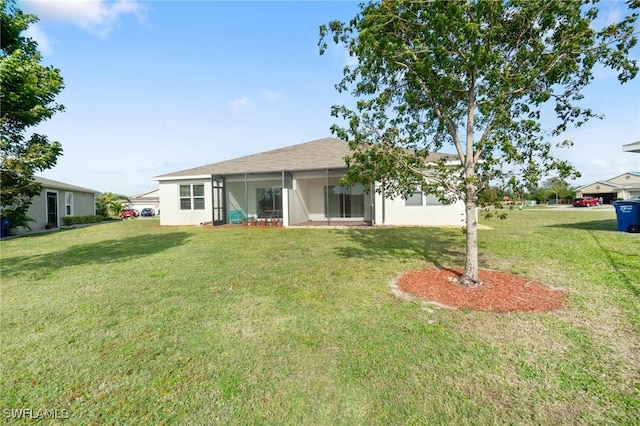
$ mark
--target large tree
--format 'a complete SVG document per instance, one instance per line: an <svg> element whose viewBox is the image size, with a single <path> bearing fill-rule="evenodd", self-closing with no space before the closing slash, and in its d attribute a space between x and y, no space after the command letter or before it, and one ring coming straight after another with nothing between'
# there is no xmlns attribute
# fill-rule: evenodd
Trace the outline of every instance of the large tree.
<svg viewBox="0 0 640 426"><path fill-rule="evenodd" d="M478 284L477 206L479 193L491 182L502 179L514 186L535 187L538 180L554 170L562 177L579 175L571 165L554 157L549 138L558 136L570 125L578 126L597 115L581 103L582 89L594 80L594 69L598 64L615 70L621 83L634 79L637 72L636 62L629 59L629 51L636 43L633 26L637 15L631 14L620 21L597 28L599 10L593 1L574 0L444 1L384 0L361 5L358 15L348 23L333 21L320 27L320 53L324 54L330 40L346 49L357 61L355 65L345 67L343 79L336 87L340 92L349 91L357 100L356 107L332 106L332 115L343 120L344 125L332 125L332 133L349 142L353 154L346 160L350 168L349 179L363 183L378 182L387 195L402 196L417 190L439 194L444 201L463 200L466 206L466 261L461 283ZM429 154L448 149L456 152L453 156L435 161L427 160ZM542 128L540 123L544 114L555 118L551 129ZM571 146L571 141L562 141L558 146Z"/></svg>
<svg viewBox="0 0 640 426"><path fill-rule="evenodd" d="M36 133L26 134L32 128L65 108L55 102L55 97L63 88L63 81L58 69L41 64L42 57L38 50L36 42L23 34L29 25L38 21L34 15L25 14L17 8L14 1L0 0L0 126L0 202L5 216L14 217L24 216L32 198L40 192L40 185L34 181L35 173L53 167L62 152L60 143L49 140L46 136Z"/></svg>

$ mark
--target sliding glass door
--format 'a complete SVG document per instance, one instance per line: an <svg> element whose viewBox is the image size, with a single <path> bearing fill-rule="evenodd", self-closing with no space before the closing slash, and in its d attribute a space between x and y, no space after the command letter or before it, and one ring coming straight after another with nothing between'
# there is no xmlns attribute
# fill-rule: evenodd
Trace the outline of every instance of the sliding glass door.
<svg viewBox="0 0 640 426"><path fill-rule="evenodd" d="M344 187L337 185L325 187L325 210L328 218L360 218L364 217L364 185L356 185L349 187Z"/></svg>
<svg viewBox="0 0 640 426"><path fill-rule="evenodd" d="M257 211L258 217L275 218L282 218L282 188L258 188L256 192L257 204Z"/></svg>

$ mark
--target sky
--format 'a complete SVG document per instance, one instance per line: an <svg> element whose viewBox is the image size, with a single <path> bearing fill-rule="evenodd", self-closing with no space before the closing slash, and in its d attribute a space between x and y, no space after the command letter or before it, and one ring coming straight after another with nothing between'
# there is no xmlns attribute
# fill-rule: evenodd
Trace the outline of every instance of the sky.
<svg viewBox="0 0 640 426"><path fill-rule="evenodd" d="M18 7L40 18L26 33L37 41L45 64L60 69L66 86L56 100L67 108L34 130L62 143L64 153L55 167L38 175L102 192L113 192L131 196L158 188L155 176L331 136L330 127L336 120L330 116L330 105L353 103L349 94L339 94L333 86L340 81L345 64L354 64L344 49L333 47L321 57L318 50L319 26L334 19L348 21L358 13L358 2L266 1L187 1L19 0ZM614 177L628 171L640 171L640 155L622 152L622 145L640 140L640 78L621 86L614 73L599 69L594 83L586 90L584 104L607 117L561 135L574 141L574 148L561 150L558 156L573 163L583 175L571 183L577 186ZM623 1L604 0L602 19L614 19L625 14ZM633 56L640 59L640 47L634 48Z"/></svg>

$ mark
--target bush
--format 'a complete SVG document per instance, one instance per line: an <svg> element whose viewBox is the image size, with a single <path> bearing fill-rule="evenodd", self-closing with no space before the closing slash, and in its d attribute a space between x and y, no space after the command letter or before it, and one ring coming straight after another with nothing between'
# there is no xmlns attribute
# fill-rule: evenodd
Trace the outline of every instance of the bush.
<svg viewBox="0 0 640 426"><path fill-rule="evenodd" d="M78 224L98 223L103 221L103 216L97 215L88 215L84 216L69 216L62 218L63 226L70 226Z"/></svg>

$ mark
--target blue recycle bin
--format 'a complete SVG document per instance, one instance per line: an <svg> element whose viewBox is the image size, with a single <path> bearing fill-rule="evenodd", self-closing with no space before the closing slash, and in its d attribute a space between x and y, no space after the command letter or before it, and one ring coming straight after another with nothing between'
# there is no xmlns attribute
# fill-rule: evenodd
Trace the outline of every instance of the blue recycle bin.
<svg viewBox="0 0 640 426"><path fill-rule="evenodd" d="M633 199L631 200L613 202L616 212L617 220L617 230L621 232L640 233L640 199Z"/></svg>
<svg viewBox="0 0 640 426"><path fill-rule="evenodd" d="M4 237L8 236L8 234L9 220L6 218L0 216L0 221L1 225L0 232L0 238L4 238Z"/></svg>

